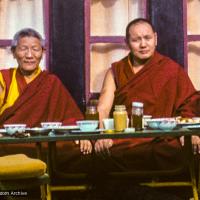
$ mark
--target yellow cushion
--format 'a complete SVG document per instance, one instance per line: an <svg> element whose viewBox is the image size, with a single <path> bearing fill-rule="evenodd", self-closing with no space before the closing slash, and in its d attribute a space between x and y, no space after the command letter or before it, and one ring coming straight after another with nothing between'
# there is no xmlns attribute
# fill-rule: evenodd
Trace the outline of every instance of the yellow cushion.
<svg viewBox="0 0 200 200"><path fill-rule="evenodd" d="M16 155L11 155L0 157L0 180L15 179L19 179L36 177L40 176L44 174L46 170L46 164L42 161L38 159L34 159L30 158L23 154L14 154Z"/></svg>

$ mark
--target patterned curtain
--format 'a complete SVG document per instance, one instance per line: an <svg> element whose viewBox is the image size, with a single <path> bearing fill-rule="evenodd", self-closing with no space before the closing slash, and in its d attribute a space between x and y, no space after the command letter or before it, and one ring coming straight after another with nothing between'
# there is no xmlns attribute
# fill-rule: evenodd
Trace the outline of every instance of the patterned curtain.
<svg viewBox="0 0 200 200"><path fill-rule="evenodd" d="M145 2L144 0L91 0L91 13L90 18L91 32L91 36L125 36L125 30L128 22L138 17L144 17L145 7L144 8ZM100 92L105 74L107 70L111 65L112 62L119 60L125 56L128 52L125 44L101 43L91 45L91 55L90 78L90 92Z"/></svg>
<svg viewBox="0 0 200 200"><path fill-rule="evenodd" d="M14 34L20 29L28 27L33 28L39 32L40 32L43 37L44 37L44 30L43 9L43 1L41 0L0 0L0 39L3 40L8 39L12 39ZM11 52L10 51L10 47L0 47L0 69L5 68L12 67L16 66L16 63L12 56Z"/></svg>

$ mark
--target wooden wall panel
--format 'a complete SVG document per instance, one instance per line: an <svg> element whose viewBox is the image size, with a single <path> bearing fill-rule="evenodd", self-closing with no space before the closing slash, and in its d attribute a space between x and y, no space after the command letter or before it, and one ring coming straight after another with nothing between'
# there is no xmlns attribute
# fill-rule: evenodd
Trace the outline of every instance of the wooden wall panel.
<svg viewBox="0 0 200 200"><path fill-rule="evenodd" d="M51 59L50 64L50 71L58 75L58 76L71 93L76 101L80 108L83 108L84 102L84 40L84 0L55 0L57 1L51 0L51 21L50 36L51 44L50 55Z"/></svg>
<svg viewBox="0 0 200 200"><path fill-rule="evenodd" d="M85 93L84 60L84 0L69 0L65 1L61 0L51 0L51 21L50 36L51 44L50 55L51 59L50 64L50 70L54 73L58 75L66 87L67 87L78 104L80 108L84 108ZM170 57L182 65L184 62L184 44L183 21L183 8L182 1L167 0L149 0L148 3L149 6L148 10L149 14L148 15L151 19L158 33L158 50L162 53Z"/></svg>
<svg viewBox="0 0 200 200"><path fill-rule="evenodd" d="M179 64L184 65L184 42L183 21L183 1L167 0L150 0L149 3L149 14L150 18L156 29L158 34L158 50L162 53L168 56L178 62Z"/></svg>

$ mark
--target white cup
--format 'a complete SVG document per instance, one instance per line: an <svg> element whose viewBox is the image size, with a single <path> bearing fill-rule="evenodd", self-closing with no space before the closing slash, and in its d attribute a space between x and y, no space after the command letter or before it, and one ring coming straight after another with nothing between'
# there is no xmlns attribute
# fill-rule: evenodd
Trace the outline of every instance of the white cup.
<svg viewBox="0 0 200 200"><path fill-rule="evenodd" d="M147 121L152 118L152 115L143 115L143 128L144 128L148 126Z"/></svg>
<svg viewBox="0 0 200 200"><path fill-rule="evenodd" d="M130 127L129 126L129 118L127 116L127 127L126 128Z"/></svg>
<svg viewBox="0 0 200 200"><path fill-rule="evenodd" d="M105 118L107 119L103 119L103 123L104 129L109 130L110 129L114 129L114 119L112 118Z"/></svg>

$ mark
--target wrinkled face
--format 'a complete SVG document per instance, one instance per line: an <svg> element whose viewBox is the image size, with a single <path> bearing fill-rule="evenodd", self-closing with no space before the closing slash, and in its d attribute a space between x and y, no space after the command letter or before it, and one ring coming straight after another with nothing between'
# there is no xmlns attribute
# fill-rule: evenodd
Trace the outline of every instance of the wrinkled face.
<svg viewBox="0 0 200 200"><path fill-rule="evenodd" d="M132 25L129 30L129 38L127 42L129 47L133 54L135 60L139 60L140 61L149 59L154 53L157 43L157 34L154 32L149 24L144 22L139 22L139 23Z"/></svg>
<svg viewBox="0 0 200 200"><path fill-rule="evenodd" d="M43 49L41 45L41 43L39 39L35 37L23 37L19 39L17 46L14 51L13 54L16 59L18 63L18 66L23 73L29 74L33 73L37 68L38 67L43 54Z"/></svg>

